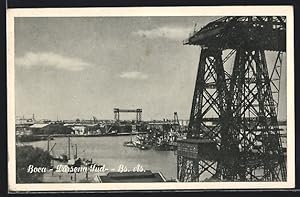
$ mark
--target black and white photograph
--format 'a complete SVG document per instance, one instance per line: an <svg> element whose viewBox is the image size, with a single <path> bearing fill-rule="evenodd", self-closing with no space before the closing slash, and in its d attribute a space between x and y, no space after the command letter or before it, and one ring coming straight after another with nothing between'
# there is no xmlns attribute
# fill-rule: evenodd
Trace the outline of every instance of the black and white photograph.
<svg viewBox="0 0 300 197"><path fill-rule="evenodd" d="M294 188L294 140L293 18L293 9L288 6L255 6L243 7L226 7L111 8L53 9L13 9L8 11L8 111L9 189L15 191L44 191L81 189L86 190L166 189L269 188Z"/></svg>

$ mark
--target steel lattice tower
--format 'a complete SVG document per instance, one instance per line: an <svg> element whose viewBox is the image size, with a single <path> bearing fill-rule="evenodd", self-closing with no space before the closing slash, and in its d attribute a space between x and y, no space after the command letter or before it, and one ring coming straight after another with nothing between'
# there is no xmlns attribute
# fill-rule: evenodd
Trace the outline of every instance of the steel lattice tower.
<svg viewBox="0 0 300 197"><path fill-rule="evenodd" d="M177 172L179 181L191 182L204 181L203 177L211 175L210 181L214 180L225 181L285 181L287 177L285 156L282 146L277 118L282 58L282 54L285 50L286 36L286 17L225 17L210 23L197 32L188 39L186 44L201 45L201 51L192 105L189 128L187 139L178 142L177 159L178 164ZM265 55L265 50L274 51L278 53L275 63L270 74ZM225 62L234 55L234 59L231 73L227 72L224 67ZM223 51L232 50L223 58Z"/></svg>

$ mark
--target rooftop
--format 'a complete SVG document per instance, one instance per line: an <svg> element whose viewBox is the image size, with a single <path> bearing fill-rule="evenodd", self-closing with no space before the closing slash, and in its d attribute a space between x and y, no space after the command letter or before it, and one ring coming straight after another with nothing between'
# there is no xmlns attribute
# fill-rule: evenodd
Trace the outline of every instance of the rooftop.
<svg viewBox="0 0 300 197"><path fill-rule="evenodd" d="M29 127L30 128L42 128L47 126L50 124L34 124Z"/></svg>
<svg viewBox="0 0 300 197"><path fill-rule="evenodd" d="M111 183L130 182L166 182L166 180L165 179L161 173L153 173L149 170L144 171L146 172L110 172L105 176L97 175L99 176L97 176L100 182L105 183Z"/></svg>

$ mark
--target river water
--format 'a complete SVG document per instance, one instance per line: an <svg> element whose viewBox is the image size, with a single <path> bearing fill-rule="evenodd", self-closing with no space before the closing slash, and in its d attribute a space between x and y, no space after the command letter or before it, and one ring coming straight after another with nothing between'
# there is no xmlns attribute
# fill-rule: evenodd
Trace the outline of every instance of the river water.
<svg viewBox="0 0 300 197"><path fill-rule="evenodd" d="M90 160L92 158L94 163L105 165L105 168L110 169L114 169L114 171L118 171L120 165L126 166L128 170L132 171L136 167L139 165L145 170L150 170L153 172L161 172L166 179L177 179L177 163L176 156L173 151L158 151L150 149L151 150L141 150L137 148L133 147L124 147L123 143L130 140L131 136L103 136L99 137L70 137L71 145L71 159L75 153L75 144L77 144L77 153L78 157L88 159ZM50 141L50 149L55 144L52 152L51 150L52 155L58 156L62 154L68 155L68 137L56 137ZM28 144L47 150L47 141L35 141L37 142L23 143ZM286 147L286 138L283 141L283 146Z"/></svg>
<svg viewBox="0 0 300 197"><path fill-rule="evenodd" d="M150 170L153 172L160 172L164 175L166 179L175 179L177 175L176 169L177 169L176 156L173 151L156 151L151 149L149 150L141 150L137 148L133 147L124 147L123 143L130 140L131 136L104 136L100 137L71 137L71 158L75 153L75 144L77 144L77 149L78 157L83 158L89 159L93 158L93 162L104 165L109 169L114 169L117 171L120 165L126 166L128 170L132 170L139 165L143 167L144 170ZM56 143L55 147L53 149L52 154L57 155L68 154L68 137L56 137L50 141L50 148ZM47 141L37 141L29 143L35 147L39 147L47 151Z"/></svg>

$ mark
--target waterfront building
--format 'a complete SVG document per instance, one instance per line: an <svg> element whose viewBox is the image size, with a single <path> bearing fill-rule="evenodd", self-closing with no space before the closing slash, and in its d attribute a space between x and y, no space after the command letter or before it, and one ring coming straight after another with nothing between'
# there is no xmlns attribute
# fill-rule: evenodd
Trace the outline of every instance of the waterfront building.
<svg viewBox="0 0 300 197"><path fill-rule="evenodd" d="M100 183L111 183L130 182L166 182L166 180L164 176L159 172L157 173L153 173L149 170L147 170L143 172L119 172L110 172L106 175L97 175L97 178Z"/></svg>
<svg viewBox="0 0 300 197"><path fill-rule="evenodd" d="M29 127L33 135L44 135L61 134L71 134L72 130L71 129L66 127L62 124L58 123L42 123L44 124L37 123L39 124L34 124Z"/></svg>

